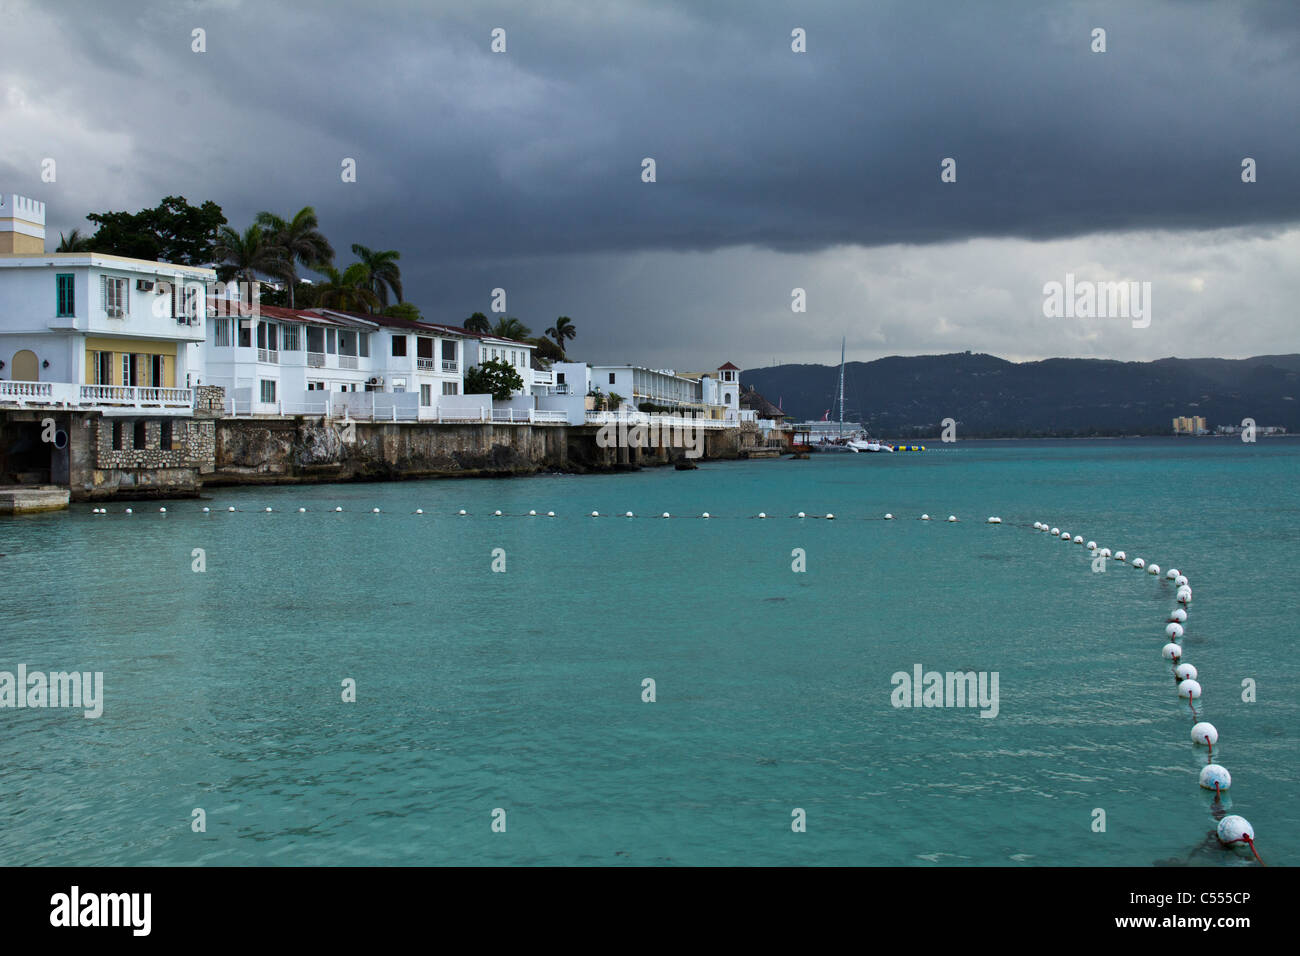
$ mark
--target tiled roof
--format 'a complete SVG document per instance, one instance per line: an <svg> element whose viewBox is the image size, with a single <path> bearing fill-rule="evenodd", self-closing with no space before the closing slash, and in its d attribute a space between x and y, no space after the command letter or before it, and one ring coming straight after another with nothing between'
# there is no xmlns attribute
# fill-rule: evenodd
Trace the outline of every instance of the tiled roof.
<svg viewBox="0 0 1300 956"><path fill-rule="evenodd" d="M723 365L718 367L717 371L727 370L731 370L740 371L739 367L728 361Z"/></svg>

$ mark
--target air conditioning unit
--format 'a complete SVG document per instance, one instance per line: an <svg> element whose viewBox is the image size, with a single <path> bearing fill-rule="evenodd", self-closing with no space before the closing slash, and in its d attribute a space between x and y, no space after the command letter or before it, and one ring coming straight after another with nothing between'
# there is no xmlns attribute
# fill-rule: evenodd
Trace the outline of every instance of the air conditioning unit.
<svg viewBox="0 0 1300 956"><path fill-rule="evenodd" d="M382 385L383 383L382 378L376 377L372 377L368 380L367 384L372 385Z"/></svg>
<svg viewBox="0 0 1300 956"><path fill-rule="evenodd" d="M151 280L137 279L136 286L137 291L146 292L153 291L155 283Z"/></svg>

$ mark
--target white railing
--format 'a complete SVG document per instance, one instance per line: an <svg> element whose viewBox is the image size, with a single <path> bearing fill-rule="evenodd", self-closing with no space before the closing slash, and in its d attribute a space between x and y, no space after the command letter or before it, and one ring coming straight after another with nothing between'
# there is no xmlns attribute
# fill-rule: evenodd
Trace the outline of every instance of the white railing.
<svg viewBox="0 0 1300 956"><path fill-rule="evenodd" d="M279 351L260 348L258 350L258 361L278 364L279 360Z"/></svg>
<svg viewBox="0 0 1300 956"><path fill-rule="evenodd" d="M532 370L532 384L539 386L546 386L553 385L555 380L555 374L553 370Z"/></svg>
<svg viewBox="0 0 1300 956"><path fill-rule="evenodd" d="M70 408L147 409L156 413L188 414L193 408L193 389L99 385L81 385L70 383L7 381L0 383L0 404L56 406Z"/></svg>
<svg viewBox="0 0 1300 956"><path fill-rule="evenodd" d="M358 369L358 357L354 356L340 354L338 357L339 368L344 369Z"/></svg>
<svg viewBox="0 0 1300 956"><path fill-rule="evenodd" d="M435 360L431 358L417 358L417 369L420 370L435 371Z"/></svg>
<svg viewBox="0 0 1300 956"><path fill-rule="evenodd" d="M457 360L448 360L444 359L442 362L442 371L445 373L457 373L459 369Z"/></svg>
<svg viewBox="0 0 1300 956"><path fill-rule="evenodd" d="M325 367L325 353L321 352L307 351L307 363L308 367L317 368L321 368Z"/></svg>
<svg viewBox="0 0 1300 956"><path fill-rule="evenodd" d="M548 410L532 409L530 411L531 421L535 423L552 423L567 424L567 415L564 411L558 410Z"/></svg>

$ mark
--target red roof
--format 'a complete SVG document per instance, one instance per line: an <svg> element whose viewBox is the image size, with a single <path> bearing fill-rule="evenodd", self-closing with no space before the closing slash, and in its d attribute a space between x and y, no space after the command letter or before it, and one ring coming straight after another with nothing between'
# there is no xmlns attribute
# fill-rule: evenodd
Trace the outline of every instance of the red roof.
<svg viewBox="0 0 1300 956"><path fill-rule="evenodd" d="M740 371L739 367L730 362L728 362L723 365L718 367L719 371L727 370L731 370Z"/></svg>

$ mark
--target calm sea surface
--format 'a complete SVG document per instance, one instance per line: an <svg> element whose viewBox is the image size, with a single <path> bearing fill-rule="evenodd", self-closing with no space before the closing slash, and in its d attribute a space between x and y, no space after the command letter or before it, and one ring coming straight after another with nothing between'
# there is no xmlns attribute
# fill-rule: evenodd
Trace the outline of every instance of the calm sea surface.
<svg viewBox="0 0 1300 956"><path fill-rule="evenodd" d="M697 471L218 490L206 500L118 505L0 522L0 669L103 671L105 713L93 721L72 710L0 709L0 864L558 864L1245 865L1246 858L1214 844L1211 797L1196 784L1206 753L1190 742L1191 717L1160 654L1173 586L1122 564L1096 574L1084 549L1031 531L1035 519L1188 574L1194 591L1184 646L1205 690L1198 708L1222 733L1214 757L1233 773L1230 808L1251 820L1265 862L1300 863L1300 660L1294 646L1300 508L1300 441L965 442L920 453L706 464ZM893 708L891 674L924 669L999 672L999 714L987 720L975 708ZM207 833L191 832L193 809L206 811ZM806 811L807 833L791 832L794 808ZM494 808L506 810L506 833L491 831ZM1257 703L1242 702L1244 679L1257 682ZM356 680L357 702L341 701L344 679ZM807 572L791 571L794 548L805 550ZM657 701L642 702L642 679L654 679ZM194 548L206 552L206 572L192 571ZM504 549L505 573L492 572L493 549ZM1094 809L1105 810L1106 832L1093 832Z"/></svg>

